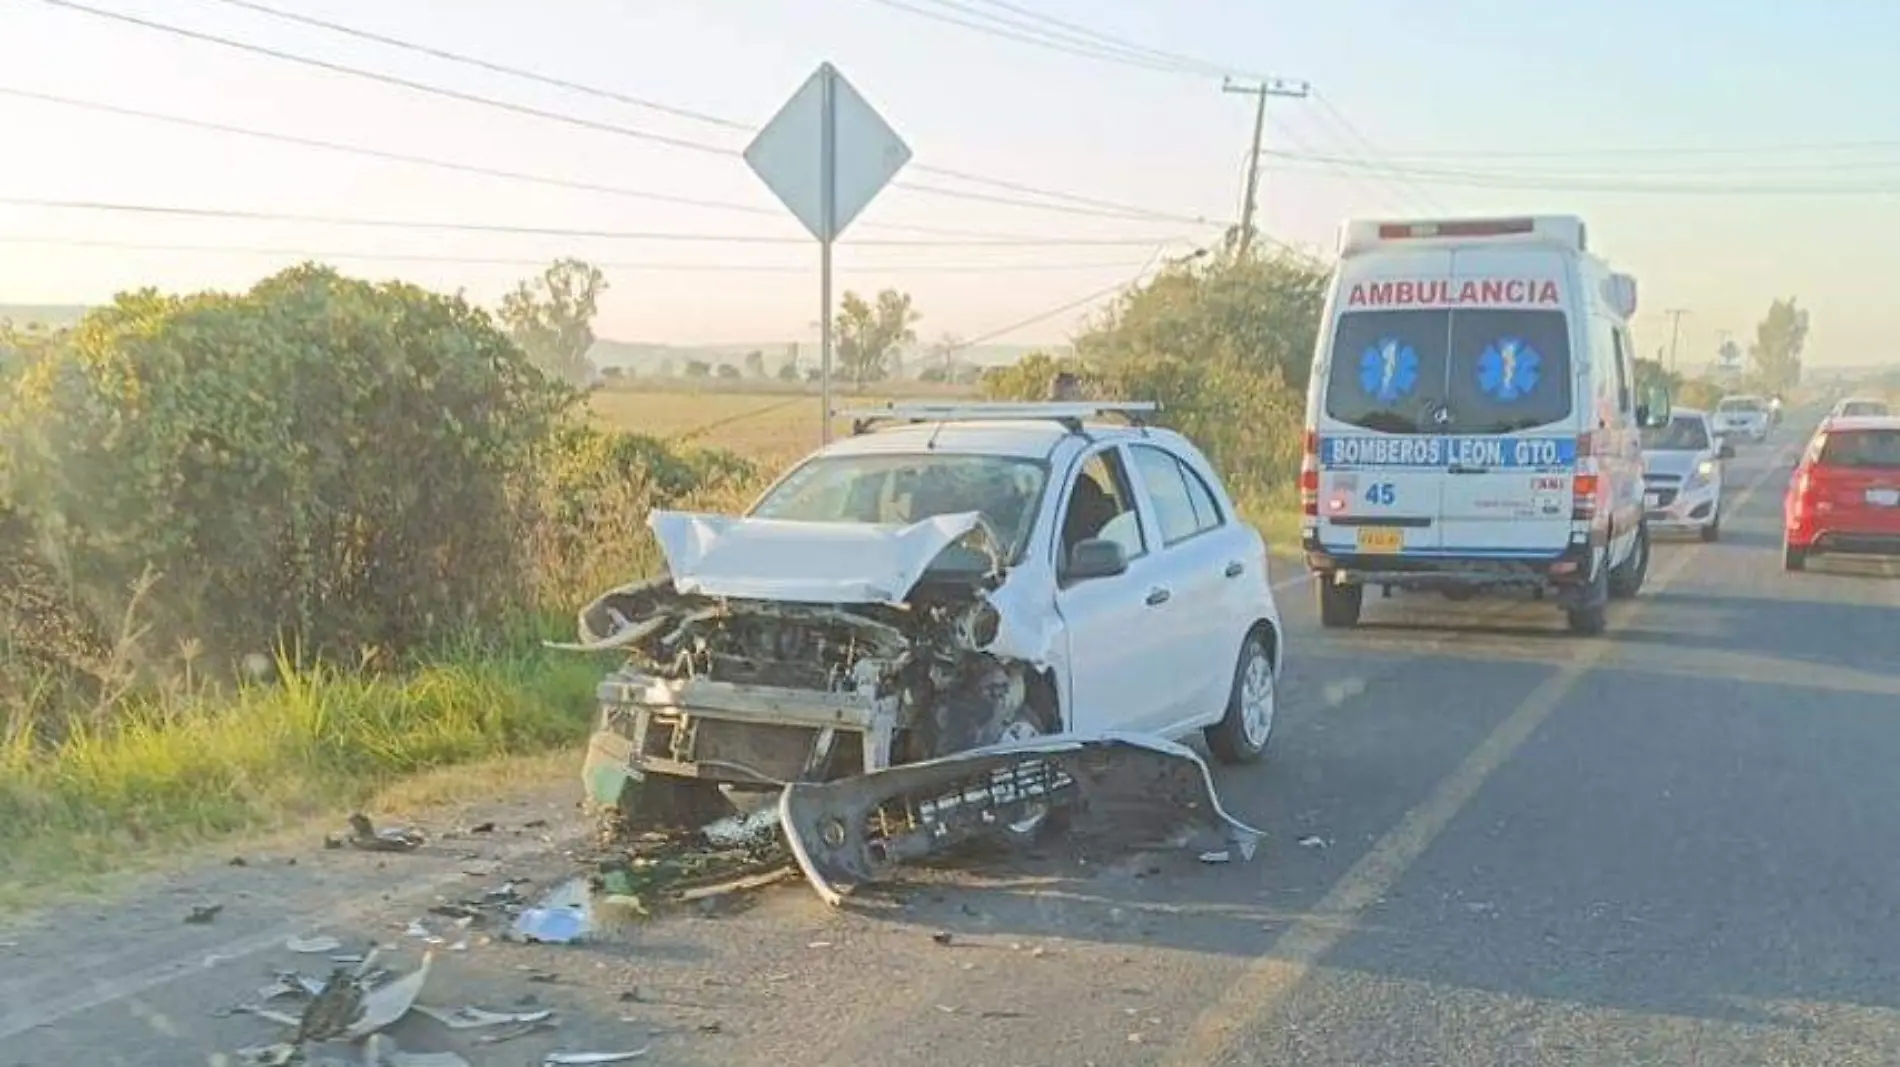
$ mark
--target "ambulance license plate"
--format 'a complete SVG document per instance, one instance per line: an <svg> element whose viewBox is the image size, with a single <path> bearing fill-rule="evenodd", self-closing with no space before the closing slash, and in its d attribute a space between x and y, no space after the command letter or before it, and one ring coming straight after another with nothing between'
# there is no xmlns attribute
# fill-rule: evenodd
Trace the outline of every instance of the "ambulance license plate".
<svg viewBox="0 0 1900 1067"><path fill-rule="evenodd" d="M1370 554L1395 554L1403 549L1403 532L1402 528L1369 526L1358 528L1356 532L1356 544L1358 552Z"/></svg>
<svg viewBox="0 0 1900 1067"><path fill-rule="evenodd" d="M1868 504L1875 506L1888 507L1900 506L1900 490L1892 489L1870 489L1866 491L1865 498Z"/></svg>

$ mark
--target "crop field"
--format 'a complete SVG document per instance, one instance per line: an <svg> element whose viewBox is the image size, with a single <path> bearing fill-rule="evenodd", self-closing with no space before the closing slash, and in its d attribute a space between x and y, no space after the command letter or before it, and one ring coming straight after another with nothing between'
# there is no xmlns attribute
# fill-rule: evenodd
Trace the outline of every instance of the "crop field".
<svg viewBox="0 0 1900 1067"><path fill-rule="evenodd" d="M758 463L763 474L771 477L818 446L822 403L815 393L756 392L611 388L598 391L589 400L595 417L605 426L674 441L730 450ZM834 396L834 409L881 404L894 399L947 399L956 396L939 388L931 393L907 390L903 396L842 391ZM834 436L849 433L848 419L834 422Z"/></svg>

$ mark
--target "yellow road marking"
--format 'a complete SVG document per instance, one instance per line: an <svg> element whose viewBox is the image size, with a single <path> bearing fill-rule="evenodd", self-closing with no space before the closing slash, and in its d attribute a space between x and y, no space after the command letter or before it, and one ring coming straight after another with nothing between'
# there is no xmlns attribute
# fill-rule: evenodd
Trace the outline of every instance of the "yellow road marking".
<svg viewBox="0 0 1900 1067"><path fill-rule="evenodd" d="M1577 656L1540 684L1426 797L1370 848L1312 910L1311 916L1287 929L1268 952L1234 980L1217 1002L1204 1010L1162 1063L1167 1067L1205 1067L1220 1060L1250 1023L1275 1011L1327 953L1357 927L1357 916L1386 894L1506 760L1539 727L1591 669L1613 653L1613 643L1598 639L1582 646ZM1733 502L1737 511L1779 470L1786 453L1786 445ZM1697 543L1675 558L1650 588L1665 589L1706 546ZM1638 599L1614 621L1624 623L1641 612L1645 603Z"/></svg>

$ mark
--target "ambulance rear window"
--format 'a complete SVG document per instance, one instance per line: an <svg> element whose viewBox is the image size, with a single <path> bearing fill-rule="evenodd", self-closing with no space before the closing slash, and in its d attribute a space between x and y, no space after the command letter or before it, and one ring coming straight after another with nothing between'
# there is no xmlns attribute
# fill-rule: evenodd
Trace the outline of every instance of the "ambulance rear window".
<svg viewBox="0 0 1900 1067"><path fill-rule="evenodd" d="M1561 310L1469 309L1348 312L1338 319L1327 386L1326 413L1330 418L1378 433L1504 434L1540 427L1565 419L1572 412L1572 385L1567 320ZM1442 409L1448 417L1442 424L1434 416Z"/></svg>

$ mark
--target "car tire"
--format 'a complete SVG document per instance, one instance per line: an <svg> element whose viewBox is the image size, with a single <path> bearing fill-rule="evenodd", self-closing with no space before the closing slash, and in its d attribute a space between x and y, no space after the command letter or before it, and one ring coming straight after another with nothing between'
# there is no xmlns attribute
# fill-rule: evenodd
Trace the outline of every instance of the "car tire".
<svg viewBox="0 0 1900 1067"><path fill-rule="evenodd" d="M1710 543L1720 541L1721 521L1719 514L1699 530L1699 534L1701 542Z"/></svg>
<svg viewBox="0 0 1900 1067"><path fill-rule="evenodd" d="M1629 555L1620 565L1611 569L1607 582L1609 596L1619 599L1634 597L1641 589L1647 576L1650 560L1650 540L1646 523L1639 523Z"/></svg>
<svg viewBox="0 0 1900 1067"><path fill-rule="evenodd" d="M1204 735L1211 753L1223 764L1240 765L1258 762L1266 753L1271 740L1277 709L1277 683L1269 631L1257 628L1248 633L1241 646L1225 713L1218 723L1205 728Z"/></svg>
<svg viewBox="0 0 1900 1067"><path fill-rule="evenodd" d="M1582 636L1595 636L1603 633L1607 627L1607 614L1609 595L1609 570L1606 552L1604 561L1598 565L1581 604L1566 609L1567 625L1571 633Z"/></svg>
<svg viewBox="0 0 1900 1067"><path fill-rule="evenodd" d="M1783 570L1789 572L1799 572L1807 570L1808 550L1798 547L1784 544L1783 555Z"/></svg>
<svg viewBox="0 0 1900 1067"><path fill-rule="evenodd" d="M1342 585L1332 580L1331 576L1322 574L1315 577L1316 596L1322 628L1350 628L1358 625L1363 605L1364 587L1360 585Z"/></svg>

